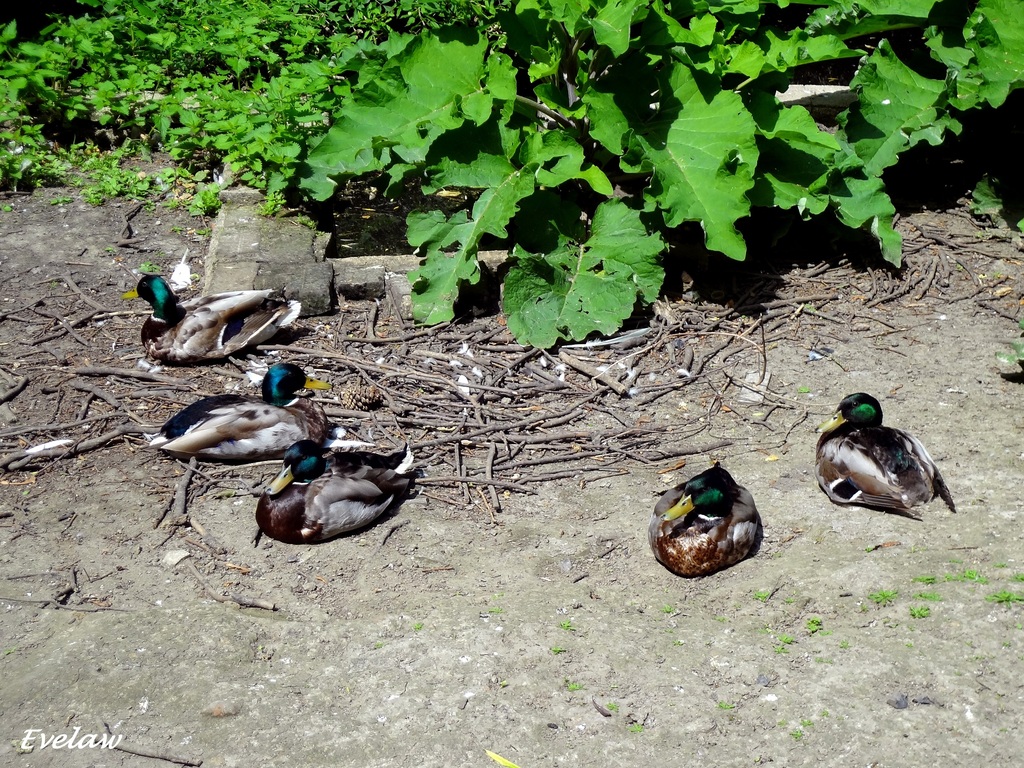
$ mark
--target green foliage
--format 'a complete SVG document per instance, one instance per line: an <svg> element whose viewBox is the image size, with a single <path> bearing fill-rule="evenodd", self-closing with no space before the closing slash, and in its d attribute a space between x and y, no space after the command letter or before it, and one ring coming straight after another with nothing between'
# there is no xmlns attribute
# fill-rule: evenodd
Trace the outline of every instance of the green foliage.
<svg viewBox="0 0 1024 768"><path fill-rule="evenodd" d="M996 355L999 360L1008 364L1019 364L1022 369L1024 369L1024 338L1013 340L1008 342L1011 348L1009 352L997 352ZM1019 322L1019 327L1024 331L1024 317Z"/></svg>
<svg viewBox="0 0 1024 768"><path fill-rule="evenodd" d="M510 329L520 341L543 347L617 329L634 308L655 298L663 278L659 257L680 225L700 224L708 248L742 260L747 246L737 225L757 206L788 209L805 218L831 211L842 224L871 232L888 262L899 265L902 245L880 174L921 141L934 145L961 129L958 113L981 105L997 106L1023 81L1018 61L1024 54L1024 21L1007 0L915 0L908 2L824 0L802 28L778 30L765 25L763 9L785 1L667 3L636 0L521 0L497 16L499 28L425 31L415 38L392 36L372 66L372 78L359 77L325 137L314 144L302 168L300 186L311 196L326 200L340 181L374 171L387 174L392 194L416 178L427 193L452 185L481 191L473 209L446 217L436 212L409 215L409 241L425 259L414 278L414 314L421 323L450 321L462 288L480 280L476 254L484 244L498 240L511 247L512 265L505 282L504 307ZM843 115L836 135L819 128L804 107L783 105L774 95L805 65L863 54L851 45L857 37L915 27L923 44L904 61L884 39L866 56L852 84L861 99Z"/></svg>
<svg viewBox="0 0 1024 768"><path fill-rule="evenodd" d="M881 590L877 592L870 594L868 598L880 606L886 606L894 602L898 594L898 590Z"/></svg>
<svg viewBox="0 0 1024 768"><path fill-rule="evenodd" d="M1024 78L1024 17L1013 0L817 0L805 20L791 11L791 29L768 25L789 0L578 0L379 0L319 0L298 4L264 0L81 0L93 10L80 18L58 20L36 40L19 40L14 21L0 28L0 186L22 187L59 181L67 170L54 156L52 140L78 135L85 123L98 123L117 144L127 136L165 150L187 167L204 169L227 162L238 180L269 191L279 211L289 190L326 200L341 180L383 172L392 195L415 181L429 194L448 186L477 190L472 211L415 213L408 217L408 238L425 260L414 276L414 316L424 324L450 320L462 290L479 280L478 251L497 242L513 253L504 293L509 326L521 341L541 346L616 330L633 309L656 298L664 277L659 259L680 228L703 231L707 247L739 260L747 253L741 224L757 207L782 209L804 218L826 214L874 236L885 259L899 265L902 241L892 226L894 211L880 176L909 148L960 132L963 111L1002 105ZM776 96L803 66L863 56L852 86L861 98L842 115L835 134L820 128L802 106L782 104ZM919 44L900 54L884 37L910 29ZM213 192L202 188L195 209L212 212ZM867 56L857 44L865 34L882 36Z"/></svg>

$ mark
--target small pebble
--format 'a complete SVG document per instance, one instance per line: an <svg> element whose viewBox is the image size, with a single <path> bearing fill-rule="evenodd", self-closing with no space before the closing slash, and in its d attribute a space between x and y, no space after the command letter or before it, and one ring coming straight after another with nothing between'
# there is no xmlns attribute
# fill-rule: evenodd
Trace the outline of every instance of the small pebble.
<svg viewBox="0 0 1024 768"><path fill-rule="evenodd" d="M240 712L241 706L238 702L218 701L211 704L201 712L205 715L219 718L224 717L228 717L236 715Z"/></svg>
<svg viewBox="0 0 1024 768"><path fill-rule="evenodd" d="M887 703L894 708L899 709L906 709L908 706L908 698L905 693L897 692L891 695L887 700Z"/></svg>
<svg viewBox="0 0 1024 768"><path fill-rule="evenodd" d="M763 686L768 686L771 681L767 676L763 674L759 674L756 680L756 684Z"/></svg>

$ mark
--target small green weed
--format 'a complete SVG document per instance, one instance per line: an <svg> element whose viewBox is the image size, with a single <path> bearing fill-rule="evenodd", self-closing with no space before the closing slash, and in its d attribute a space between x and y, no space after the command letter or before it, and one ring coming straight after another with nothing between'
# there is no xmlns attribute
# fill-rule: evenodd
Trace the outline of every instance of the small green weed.
<svg viewBox="0 0 1024 768"><path fill-rule="evenodd" d="M985 600L992 602L1002 604L1008 604L1016 602L1024 602L1024 593L1018 593L1007 590L1001 590L999 592L986 596Z"/></svg>
<svg viewBox="0 0 1024 768"><path fill-rule="evenodd" d="M867 597L881 607L889 605L894 602L898 594L898 590L882 590L871 594Z"/></svg>
<svg viewBox="0 0 1024 768"><path fill-rule="evenodd" d="M823 619L816 617L808 619L805 628L810 635L813 635L823 630Z"/></svg>
<svg viewBox="0 0 1024 768"><path fill-rule="evenodd" d="M942 596L935 592L920 592L913 595L914 599L925 600L927 601L938 602L942 600Z"/></svg>
<svg viewBox="0 0 1024 768"><path fill-rule="evenodd" d="M719 701L717 705L719 709L728 710L736 709L735 708L736 705L725 701Z"/></svg>
<svg viewBox="0 0 1024 768"><path fill-rule="evenodd" d="M567 652L567 649L563 648L559 646L555 646L550 648L550 652L554 655L559 655Z"/></svg>
<svg viewBox="0 0 1024 768"><path fill-rule="evenodd" d="M918 583L929 584L934 584L938 581L937 577L929 575L924 576L920 576L916 577L911 580Z"/></svg>
<svg viewBox="0 0 1024 768"><path fill-rule="evenodd" d="M974 582L982 584L987 584L989 580L978 571L973 569L966 569L961 572L956 574L946 574L944 578L946 582Z"/></svg>
<svg viewBox="0 0 1024 768"><path fill-rule="evenodd" d="M577 630L572 624L572 620L570 618L559 623L559 627L565 631L574 632Z"/></svg>
<svg viewBox="0 0 1024 768"><path fill-rule="evenodd" d="M766 603L770 597L772 593L768 590L760 590L754 593L754 598L762 603Z"/></svg>
<svg viewBox="0 0 1024 768"><path fill-rule="evenodd" d="M670 614L676 611L674 607L666 604L661 608L661 612L666 614Z"/></svg>
<svg viewBox="0 0 1024 768"><path fill-rule="evenodd" d="M619 709L619 704L612 701L610 701L605 704L605 706L608 710L612 712L617 712Z"/></svg>
<svg viewBox="0 0 1024 768"><path fill-rule="evenodd" d="M930 616L931 610L928 606L911 606L909 609L910 616L913 618L926 618Z"/></svg>
<svg viewBox="0 0 1024 768"><path fill-rule="evenodd" d="M636 723L629 725L627 730L633 733L641 733L645 730L643 724L639 723Z"/></svg>
<svg viewBox="0 0 1024 768"><path fill-rule="evenodd" d="M585 686L581 683L572 682L568 678L564 678L564 682L568 691L573 692L577 691L584 690Z"/></svg>
<svg viewBox="0 0 1024 768"><path fill-rule="evenodd" d="M425 625L421 622L417 622L413 624L413 630L418 632L422 630L424 626Z"/></svg>

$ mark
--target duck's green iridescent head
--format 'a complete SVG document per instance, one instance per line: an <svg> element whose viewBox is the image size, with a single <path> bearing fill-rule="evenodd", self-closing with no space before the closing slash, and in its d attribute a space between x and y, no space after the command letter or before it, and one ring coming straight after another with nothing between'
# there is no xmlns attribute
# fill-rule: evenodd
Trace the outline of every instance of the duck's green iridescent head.
<svg viewBox="0 0 1024 768"><path fill-rule="evenodd" d="M269 369L262 382L262 395L265 402L278 406L285 406L295 399L295 393L304 388L323 390L329 389L331 385L326 382L308 377L298 366L288 363L279 363Z"/></svg>
<svg viewBox="0 0 1024 768"><path fill-rule="evenodd" d="M177 298L165 280L161 276L148 274L141 277L136 288L121 295L123 299L143 298L152 306L154 317L169 323L176 323L182 314L178 304Z"/></svg>
<svg viewBox="0 0 1024 768"><path fill-rule="evenodd" d="M310 440L303 440L297 442L288 448L283 459L283 468L271 482L266 493L270 495L277 495L293 482L308 483L318 478L326 470L326 462L323 456L323 448L315 442Z"/></svg>
<svg viewBox="0 0 1024 768"><path fill-rule="evenodd" d="M683 497L672 507L664 513L665 520L677 519L693 511L705 517L724 517L729 514L733 503L733 497L730 491L735 486L735 482L727 471L716 465L690 480L683 486Z"/></svg>
<svg viewBox="0 0 1024 768"><path fill-rule="evenodd" d="M819 432L829 432L846 423L859 427L876 427L882 425L882 410L879 402L871 395L864 393L855 393L846 397L840 402L836 414L829 420L820 425L818 429Z"/></svg>

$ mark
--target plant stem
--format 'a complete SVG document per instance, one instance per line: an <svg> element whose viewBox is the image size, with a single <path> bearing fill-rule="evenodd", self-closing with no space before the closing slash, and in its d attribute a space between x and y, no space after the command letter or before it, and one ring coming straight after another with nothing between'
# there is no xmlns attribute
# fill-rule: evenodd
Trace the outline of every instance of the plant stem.
<svg viewBox="0 0 1024 768"><path fill-rule="evenodd" d="M575 122L569 118L539 102L517 94L515 98L517 103L524 105L537 112L551 118L563 126L576 131L578 128Z"/></svg>

